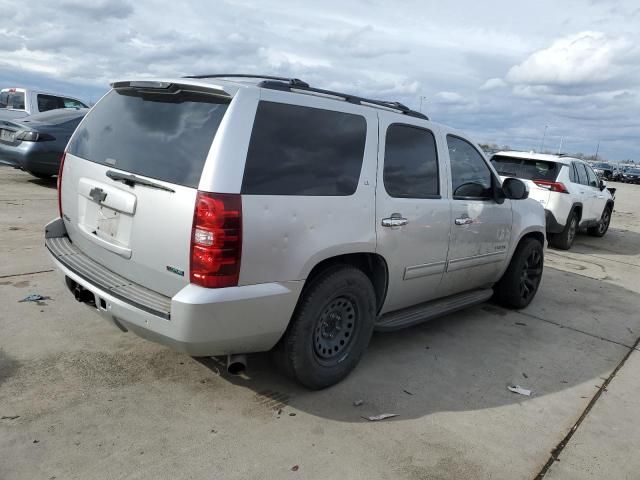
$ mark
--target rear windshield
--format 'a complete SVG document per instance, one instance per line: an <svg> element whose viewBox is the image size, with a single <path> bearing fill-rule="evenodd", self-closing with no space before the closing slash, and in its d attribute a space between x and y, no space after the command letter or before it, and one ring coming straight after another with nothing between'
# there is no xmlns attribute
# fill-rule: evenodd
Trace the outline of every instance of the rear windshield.
<svg viewBox="0 0 640 480"><path fill-rule="evenodd" d="M24 92L12 92L7 91L3 92L0 92L0 108L8 109L25 110L25 96Z"/></svg>
<svg viewBox="0 0 640 480"><path fill-rule="evenodd" d="M151 93L128 88L112 90L100 101L86 117L72 138L68 149L69 153L87 160L129 172L189 187L197 187L205 161L215 135L228 106L228 101L208 94L183 90L176 93Z"/></svg>
<svg viewBox="0 0 640 480"><path fill-rule="evenodd" d="M509 156L493 155L491 162L500 175L505 176L514 177L531 180L543 180L556 181L562 165L554 162L531 159L510 157Z"/></svg>

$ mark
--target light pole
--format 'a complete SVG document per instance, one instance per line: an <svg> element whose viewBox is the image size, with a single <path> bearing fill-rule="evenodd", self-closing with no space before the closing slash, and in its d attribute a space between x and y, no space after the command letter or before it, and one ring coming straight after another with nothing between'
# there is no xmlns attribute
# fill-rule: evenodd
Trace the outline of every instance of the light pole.
<svg viewBox="0 0 640 480"><path fill-rule="evenodd" d="M540 149L540 153L543 153L546 134L548 127L548 125L545 125L544 131L543 135Z"/></svg>
<svg viewBox="0 0 640 480"><path fill-rule="evenodd" d="M558 155L560 155L562 150L563 140L564 140L564 136L562 136L561 135L560 140L558 151Z"/></svg>
<svg viewBox="0 0 640 480"><path fill-rule="evenodd" d="M595 154L595 161L598 161L598 157L600 141L598 140L597 146Z"/></svg>
<svg viewBox="0 0 640 480"><path fill-rule="evenodd" d="M420 96L420 103L419 112L422 113L423 100L426 99L426 96Z"/></svg>

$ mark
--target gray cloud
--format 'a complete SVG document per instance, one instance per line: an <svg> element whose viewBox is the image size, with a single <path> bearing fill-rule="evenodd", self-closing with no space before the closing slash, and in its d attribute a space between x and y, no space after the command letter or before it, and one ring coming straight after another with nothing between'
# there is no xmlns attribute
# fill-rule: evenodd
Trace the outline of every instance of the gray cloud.
<svg viewBox="0 0 640 480"><path fill-rule="evenodd" d="M526 149L538 145L545 125L550 143L563 136L569 148L588 152L601 140L601 153L612 158L640 158L640 124L634 119L640 107L640 60L637 1L606 1L568 0L561 5L552 0L516 4L502 0L443 2L408 0L401 5L374 0L313 2L256 0L168 2L161 0L101 0L90 2L75 0L39 5L18 0L4 0L5 21L0 28L0 84L23 84L96 98L106 90L109 82L122 77L176 76L186 74L225 72L263 73L298 77L318 86L382 99L397 100L417 109L423 96L425 109L432 119L469 131L480 141L503 143Z"/></svg>

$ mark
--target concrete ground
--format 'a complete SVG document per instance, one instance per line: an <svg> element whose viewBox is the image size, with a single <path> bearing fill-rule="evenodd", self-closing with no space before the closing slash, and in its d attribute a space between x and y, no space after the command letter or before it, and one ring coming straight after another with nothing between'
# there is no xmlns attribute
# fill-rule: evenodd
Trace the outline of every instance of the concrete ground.
<svg viewBox="0 0 640 480"><path fill-rule="evenodd" d="M55 182L43 182L7 167L0 170L0 479L276 479L293 478L432 479L457 478L532 479L541 474L549 478L636 478L640 469L640 374L640 354L635 347L640 336L640 235L640 186L618 184L618 199L610 232L602 239L580 236L571 252L549 251L541 290L531 306L518 313L487 304L394 334L376 334L360 366L345 382L321 392L309 392L275 374L266 355L253 355L246 376L229 378L217 360L197 360L119 331L72 298L53 269L43 246L43 225L57 213ZM371 423L362 416L395 412L399 417ZM506 389L514 383L534 391L531 397L514 394ZM31 292L51 297L39 303L19 302Z"/></svg>

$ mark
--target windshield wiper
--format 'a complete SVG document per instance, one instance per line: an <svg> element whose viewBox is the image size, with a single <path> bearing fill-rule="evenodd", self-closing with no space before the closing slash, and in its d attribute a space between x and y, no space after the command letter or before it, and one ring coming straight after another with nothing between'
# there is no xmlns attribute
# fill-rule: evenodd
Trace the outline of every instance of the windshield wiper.
<svg viewBox="0 0 640 480"><path fill-rule="evenodd" d="M105 175L115 181L119 181L133 188L136 185L141 185L162 190L168 191L175 194L175 190L172 189L163 185L140 178L132 174L130 175L108 170Z"/></svg>

